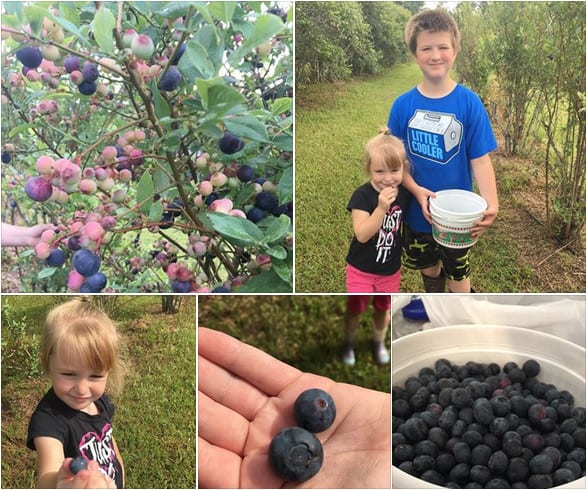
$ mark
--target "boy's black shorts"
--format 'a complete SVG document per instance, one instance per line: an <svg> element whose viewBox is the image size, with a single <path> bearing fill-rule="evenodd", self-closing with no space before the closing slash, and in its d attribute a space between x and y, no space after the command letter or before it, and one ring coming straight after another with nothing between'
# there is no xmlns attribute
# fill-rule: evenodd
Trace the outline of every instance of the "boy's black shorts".
<svg viewBox="0 0 587 490"><path fill-rule="evenodd" d="M446 277L451 280L459 281L470 277L471 271L469 258L469 254L471 247L463 249L454 249L442 246L433 239L432 233L418 232L414 232L404 222L402 233L403 247L402 264L411 269L419 270L434 266L441 262Z"/></svg>

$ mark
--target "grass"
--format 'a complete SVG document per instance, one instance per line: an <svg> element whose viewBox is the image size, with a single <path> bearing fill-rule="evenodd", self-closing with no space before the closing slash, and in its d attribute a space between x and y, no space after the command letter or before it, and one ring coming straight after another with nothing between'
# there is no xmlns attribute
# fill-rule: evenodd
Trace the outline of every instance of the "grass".
<svg viewBox="0 0 587 490"><path fill-rule="evenodd" d="M301 370L325 376L340 382L350 383L377 390L389 392L391 384L390 366L380 366L373 363L370 346L372 305L361 318L361 327L358 332L356 349L357 363L353 368L344 365L339 359L340 349L343 338L346 296L340 295L321 296L317 295L297 295L277 296L249 296L245 297L201 296L198 302L198 324L227 333L270 354L275 357Z"/></svg>
<svg viewBox="0 0 587 490"><path fill-rule="evenodd" d="M346 205L354 189L367 180L363 167L363 147L367 140L376 134L379 127L386 125L390 107L397 96L415 86L421 80L421 73L415 64L394 67L375 77L329 84L300 87L296 90L296 292L336 293L345 291L345 259L352 236L351 220ZM585 245L577 242L573 249L562 248L532 216L541 215L544 208L544 168L529 158L513 158L506 156L498 150L492 156L497 181L500 209L497 221L481 238L471 251L472 287L481 292L585 292ZM401 292L410 293L424 291L419 273L402 268Z"/></svg>
<svg viewBox="0 0 587 490"><path fill-rule="evenodd" d="M161 315L161 298L157 296L122 296L110 304L112 315L118 324L126 345L126 358L129 368L123 393L113 400L117 409L113 420L116 439L124 461L128 488L193 488L196 480L195 471L196 450L195 401L196 382L195 363L196 338L195 333L195 298L184 298L178 315ZM2 358L20 359L20 371L9 364L2 362L2 488L36 488L36 457L25 447L28 422L34 408L49 386L46 378L34 372L36 359L19 352L20 346L38 342L40 326L48 310L66 297L56 296L26 296L2 297L3 334L2 339ZM24 324L26 328L21 339L28 342L11 342L8 325Z"/></svg>

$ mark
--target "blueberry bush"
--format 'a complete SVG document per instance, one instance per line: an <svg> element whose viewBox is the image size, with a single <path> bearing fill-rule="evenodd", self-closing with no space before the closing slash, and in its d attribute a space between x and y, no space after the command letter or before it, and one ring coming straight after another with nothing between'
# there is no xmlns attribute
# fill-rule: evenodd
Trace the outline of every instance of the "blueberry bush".
<svg viewBox="0 0 587 490"><path fill-rule="evenodd" d="M2 16L2 185L3 221L26 226L51 222L56 228L45 232L36 246L11 258L9 272L19 273L20 291L141 292L284 292L292 290L293 226L292 7L283 2L26 2L4 2Z"/></svg>

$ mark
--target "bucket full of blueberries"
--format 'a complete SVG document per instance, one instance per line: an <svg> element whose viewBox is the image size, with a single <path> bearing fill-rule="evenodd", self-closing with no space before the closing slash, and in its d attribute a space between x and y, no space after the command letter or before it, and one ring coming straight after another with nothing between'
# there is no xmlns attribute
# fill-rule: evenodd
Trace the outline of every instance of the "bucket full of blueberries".
<svg viewBox="0 0 587 490"><path fill-rule="evenodd" d="M403 337L392 343L392 488L586 488L585 469L585 349L558 337L524 328L488 325L462 325L432 329Z"/></svg>

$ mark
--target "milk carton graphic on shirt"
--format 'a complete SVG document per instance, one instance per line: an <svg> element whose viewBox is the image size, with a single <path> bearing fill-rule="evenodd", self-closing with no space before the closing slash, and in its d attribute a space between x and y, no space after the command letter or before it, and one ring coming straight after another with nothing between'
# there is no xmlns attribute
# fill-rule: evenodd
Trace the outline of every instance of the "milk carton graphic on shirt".
<svg viewBox="0 0 587 490"><path fill-rule="evenodd" d="M408 141L410 153L425 159L441 164L446 164L458 153L462 140L463 124L457 120L454 114L435 112L420 110L416 110L413 116L408 123Z"/></svg>

